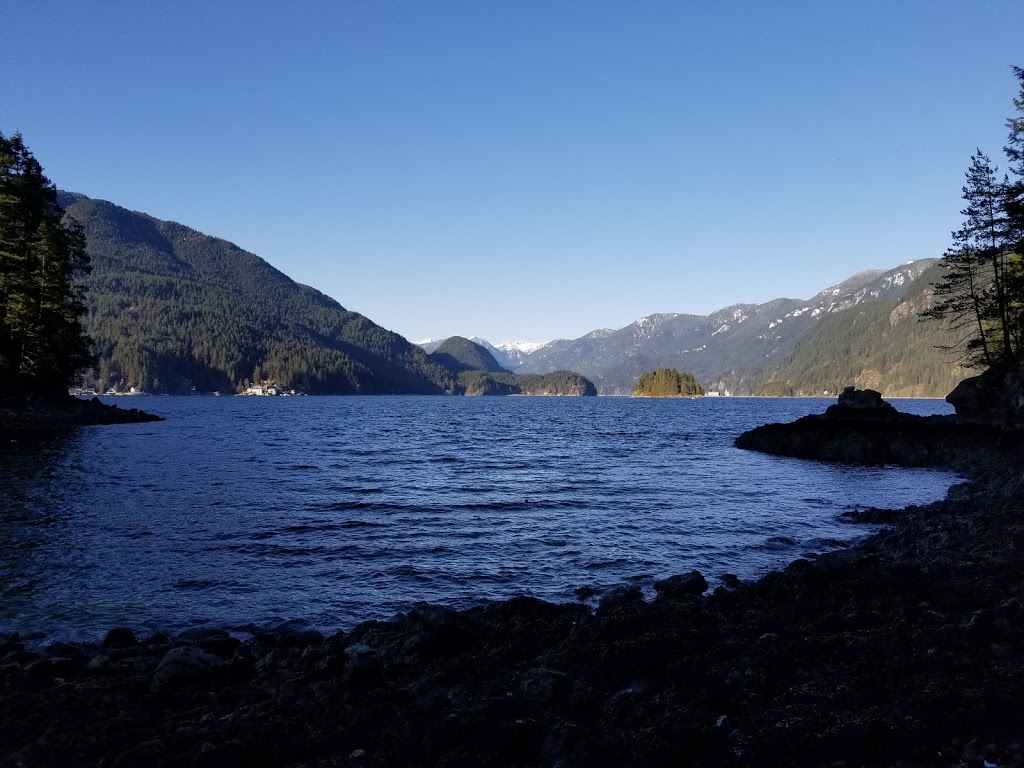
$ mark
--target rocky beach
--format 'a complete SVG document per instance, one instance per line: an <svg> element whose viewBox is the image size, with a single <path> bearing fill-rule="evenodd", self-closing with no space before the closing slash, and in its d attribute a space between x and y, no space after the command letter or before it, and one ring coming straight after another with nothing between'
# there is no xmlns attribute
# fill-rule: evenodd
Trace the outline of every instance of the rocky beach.
<svg viewBox="0 0 1024 768"><path fill-rule="evenodd" d="M1020 431L966 419L908 417L890 411L877 397L850 392L827 414L755 429L738 440L739 446L811 458L953 467L969 479L939 503L900 510L867 509L848 515L853 538L861 521L887 525L855 547L807 555L754 582L728 577L714 585L695 571L658 582L652 601L634 587L618 587L600 596L596 610L582 603L557 605L523 597L461 611L423 604L390 620L366 622L331 636L297 628L195 629L176 635L137 636L130 628L113 628L101 642L34 647L16 636L0 638L0 765L532 766L719 765L1024 766L1024 545Z"/></svg>

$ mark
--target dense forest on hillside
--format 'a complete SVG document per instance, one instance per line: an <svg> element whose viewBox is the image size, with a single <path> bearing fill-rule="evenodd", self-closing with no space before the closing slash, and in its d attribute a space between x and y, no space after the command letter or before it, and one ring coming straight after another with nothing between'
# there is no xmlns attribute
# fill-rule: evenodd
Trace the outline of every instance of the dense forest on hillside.
<svg viewBox="0 0 1024 768"><path fill-rule="evenodd" d="M455 389L455 377L411 343L309 287L298 284L256 256L232 244L177 224L124 209L107 202L63 193L66 216L82 224L94 268L86 286L89 310L85 323L100 361L95 384L100 388L136 389L159 392L238 390L251 383L267 380L313 393L441 393Z"/></svg>
<svg viewBox="0 0 1024 768"><path fill-rule="evenodd" d="M771 372L758 389L758 394L775 396L796 395L835 395L848 385L877 390L890 397L945 396L961 378L975 373L956 364L956 356L939 348L953 345L955 336L948 323L921 322L919 314L930 306L933 299L932 285L940 278L939 266L932 266L917 282L902 302L884 301L865 302L837 314L825 317L799 342L778 368Z"/></svg>
<svg viewBox="0 0 1024 768"><path fill-rule="evenodd" d="M691 373L665 368L645 372L639 377L632 391L633 396L640 397L685 397L702 396L706 393L696 379Z"/></svg>

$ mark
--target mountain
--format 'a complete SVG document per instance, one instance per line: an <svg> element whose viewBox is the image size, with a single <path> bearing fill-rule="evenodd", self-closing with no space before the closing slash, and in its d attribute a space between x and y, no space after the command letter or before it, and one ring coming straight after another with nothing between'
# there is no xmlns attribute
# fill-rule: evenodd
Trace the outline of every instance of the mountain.
<svg viewBox="0 0 1024 768"><path fill-rule="evenodd" d="M529 354L545 346L546 342L538 343L534 342L518 341L505 342L494 346L488 341L474 336L470 339L487 349L502 366L508 370L515 371L520 368Z"/></svg>
<svg viewBox="0 0 1024 768"><path fill-rule="evenodd" d="M469 340L485 348L494 358L501 367L510 371L516 371L523 363L529 354L545 346L546 342L511 341L495 345L486 340L479 337L473 336ZM414 343L422 348L429 354L437 350L446 340L425 339Z"/></svg>
<svg viewBox="0 0 1024 768"><path fill-rule="evenodd" d="M97 386L160 392L237 390L250 382L272 380L280 385L316 393L406 393L437 394L454 391L456 378L418 347L314 289L295 282L257 256L228 242L183 226L77 194L61 193L60 200L66 215L82 224L94 268L86 284L89 312L84 324L100 357Z"/></svg>
<svg viewBox="0 0 1024 768"><path fill-rule="evenodd" d="M591 396L597 394L594 384L579 374L568 371L556 371L543 374L518 375L502 368L484 346L463 337L453 336L441 343L430 356L432 360L444 366L457 377L456 392L467 395L552 395Z"/></svg>
<svg viewBox="0 0 1024 768"><path fill-rule="evenodd" d="M456 374L466 371L485 371L493 373L507 373L508 371L499 364L491 353L483 346L469 339L459 336L452 336L441 343L430 355L431 359Z"/></svg>
<svg viewBox="0 0 1024 768"><path fill-rule="evenodd" d="M954 356L935 347L953 345L957 339L947 323L920 320L919 314L932 305L932 285L941 278L940 266L934 264L919 277L899 300L863 301L841 313L827 315L799 341L760 387L761 394L790 395L834 394L847 385L875 389L890 397L944 396L963 378L979 372L958 365Z"/></svg>
<svg viewBox="0 0 1024 768"><path fill-rule="evenodd" d="M736 304L706 316L668 313L647 316L621 329L600 329L574 340L556 340L529 354L517 373L537 373L558 369L576 370L594 381L600 394L629 394L638 377L645 371L669 367L692 372L706 389L728 388L737 394L753 394L785 358L792 347L823 319L867 302L897 301L936 259L926 259L907 263L893 269L862 272L805 300L781 298L761 304Z"/></svg>

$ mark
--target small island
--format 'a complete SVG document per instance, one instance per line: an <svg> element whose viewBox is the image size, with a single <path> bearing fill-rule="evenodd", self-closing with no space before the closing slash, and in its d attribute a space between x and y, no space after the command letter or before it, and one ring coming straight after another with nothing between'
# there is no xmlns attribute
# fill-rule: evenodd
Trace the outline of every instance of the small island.
<svg viewBox="0 0 1024 768"><path fill-rule="evenodd" d="M632 393L632 397L703 397L705 392L693 374L669 368L647 371L641 375L634 386Z"/></svg>

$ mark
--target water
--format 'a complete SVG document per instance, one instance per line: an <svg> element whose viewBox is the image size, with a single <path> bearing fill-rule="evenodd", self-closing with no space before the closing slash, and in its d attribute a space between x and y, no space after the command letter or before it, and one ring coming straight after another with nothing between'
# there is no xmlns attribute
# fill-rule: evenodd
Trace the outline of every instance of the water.
<svg viewBox="0 0 1024 768"><path fill-rule="evenodd" d="M47 638L94 639L111 626L172 630L203 622L223 626L266 625L288 620L326 630L345 629L367 618L384 618L420 599L460 607L523 593L561 602L573 599L576 587L637 583L649 591L651 580L697 568L714 584L726 571L751 578L809 551L819 551L864 534L865 528L841 522L839 513L854 506L922 504L942 497L956 477L946 472L821 464L742 451L731 446L735 435L755 425L823 411L828 400L748 399L661 400L604 398L283 398L141 397L117 402L169 417L164 423L81 428L65 435L0 445L0 629ZM900 401L899 409L919 413L945 412L942 401Z"/></svg>

